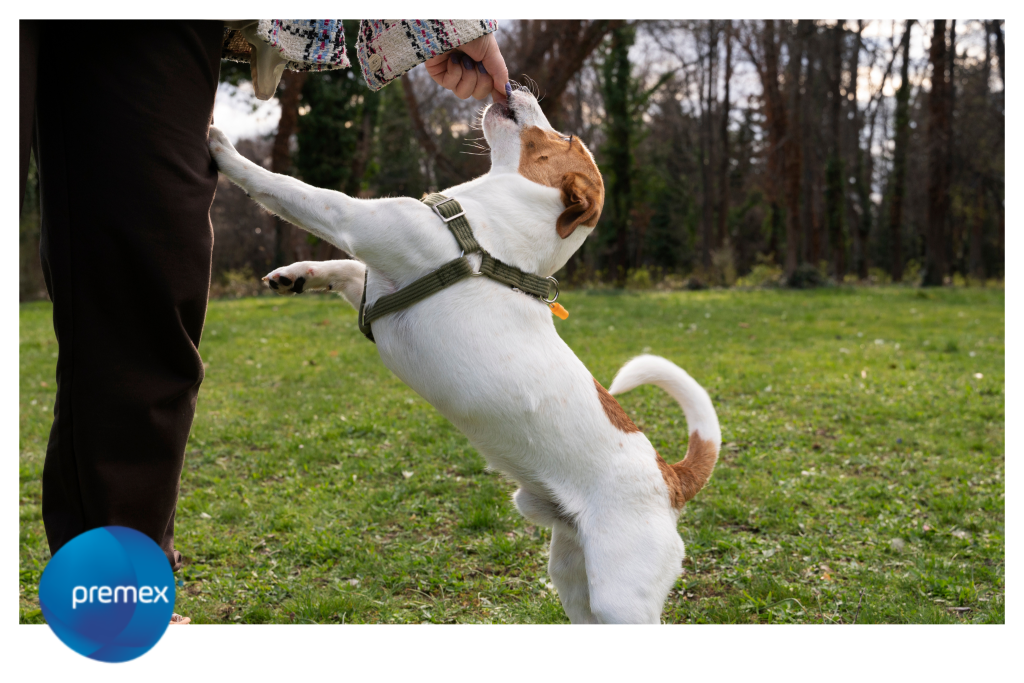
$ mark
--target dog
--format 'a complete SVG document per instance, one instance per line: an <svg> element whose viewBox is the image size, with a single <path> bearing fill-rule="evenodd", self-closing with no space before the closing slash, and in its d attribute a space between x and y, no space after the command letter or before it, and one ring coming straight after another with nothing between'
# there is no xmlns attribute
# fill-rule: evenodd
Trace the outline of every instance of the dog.
<svg viewBox="0 0 1024 683"><path fill-rule="evenodd" d="M708 482L722 442L717 415L707 392L683 370L661 357L643 355L626 362L606 391L557 334L549 307L537 298L487 277L467 277L404 309L382 316L371 325L382 363L459 428L490 465L519 484L513 503L529 521L552 528L549 575L572 623L658 623L665 600L681 571L685 548L676 526L682 507ZM532 94L519 88L504 103L487 106L481 124L490 149L491 169L487 174L442 192L460 204L480 246L497 260L545 278L560 269L597 225L604 203L604 182L590 152L578 138L553 130ZM218 169L263 207L354 256L353 260L294 263L263 278L280 294L326 289L336 291L356 308L397 291L461 254L457 241L437 212L413 198L353 199L340 192L314 188L288 176L274 174L240 156L220 130L211 127L208 145ZM612 396L646 383L662 387L682 406L691 433L684 460L669 466ZM474 270L480 269L482 255L466 254Z"/></svg>

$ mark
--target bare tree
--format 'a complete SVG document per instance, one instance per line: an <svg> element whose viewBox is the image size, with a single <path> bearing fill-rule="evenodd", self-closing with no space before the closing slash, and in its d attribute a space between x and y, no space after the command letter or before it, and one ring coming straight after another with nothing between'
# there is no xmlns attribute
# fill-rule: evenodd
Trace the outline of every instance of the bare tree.
<svg viewBox="0 0 1024 683"><path fill-rule="evenodd" d="M774 20L766 20L760 30L749 25L743 35L743 48L757 70L762 86L762 100L768 134L767 169L766 183L769 196L769 206L772 228L769 240L769 248L776 256L778 233L775 227L782 212L782 205L788 198L783 177L788 176L787 137L789 130L789 116L780 82L781 78L780 63L781 42L778 37Z"/></svg>
<svg viewBox="0 0 1024 683"><path fill-rule="evenodd" d="M724 31L725 53L724 76L724 93L720 108L720 148L718 194L718 230L717 243L720 248L729 246L729 240L727 232L727 219L729 207L729 196L730 188L729 179L730 157L729 132L729 120L731 108L730 97L730 86L733 74L733 25L731 20L726 20Z"/></svg>
<svg viewBox="0 0 1024 683"><path fill-rule="evenodd" d="M713 158L714 154L712 117L717 98L716 87L717 83L714 74L716 54L718 50L718 29L715 21L710 21L707 26L707 50L706 54L707 68L701 70L702 81L701 86L701 123L700 146L702 199L701 242L701 262L705 269L711 269L711 253L714 242L713 212L714 204Z"/></svg>
<svg viewBox="0 0 1024 683"><path fill-rule="evenodd" d="M623 24L623 20L525 20L518 22L513 31L506 31L502 37L502 50L511 75L521 74L530 78L538 84L541 107L554 128L560 129L563 121L562 97L573 78L582 68L587 59L611 31Z"/></svg>
<svg viewBox="0 0 1024 683"><path fill-rule="evenodd" d="M308 72L299 72L286 70L281 79L278 98L281 106L281 114L271 153L271 171L275 173L288 174L292 166L290 145L292 137L297 130L299 101ZM308 260L311 256L311 246L307 240L305 232L272 214L270 218L270 226L275 237L274 267L279 267L291 261Z"/></svg>
<svg viewBox="0 0 1024 683"><path fill-rule="evenodd" d="M909 78L909 52L911 32L913 22L907 20L900 46L902 60L900 76L901 83L896 95L895 126L893 168L890 178L890 210L889 219L890 247L892 256L891 269L891 277L894 282L902 281L904 264L903 259L903 246L902 223L906 185L907 150L909 137L909 128L910 118L908 109L911 86Z"/></svg>
<svg viewBox="0 0 1024 683"><path fill-rule="evenodd" d="M843 228L843 180L841 114L843 100L841 92L841 86L843 78L843 64L842 47L845 22L841 20L829 30L829 45L828 56L830 149L826 169L826 206L825 211L828 239L831 246L833 267L837 282L842 282L845 274L845 263L846 245Z"/></svg>
<svg viewBox="0 0 1024 683"><path fill-rule="evenodd" d="M941 286L947 274L948 267L946 226L949 207L949 160L950 128L949 103L950 91L947 73L948 64L945 20L934 20L933 25L932 44L929 52L932 71L931 79L932 87L929 96L928 142L929 172L926 247L926 270L923 284L927 286Z"/></svg>
<svg viewBox="0 0 1024 683"><path fill-rule="evenodd" d="M801 240L800 209L803 154L800 131L801 85L802 67L807 38L811 28L811 20L799 20L795 34L791 32L788 44L789 59L785 77L788 105L788 117L790 124L785 136L785 160L786 234L786 257L784 267L787 277L791 276L798 265Z"/></svg>

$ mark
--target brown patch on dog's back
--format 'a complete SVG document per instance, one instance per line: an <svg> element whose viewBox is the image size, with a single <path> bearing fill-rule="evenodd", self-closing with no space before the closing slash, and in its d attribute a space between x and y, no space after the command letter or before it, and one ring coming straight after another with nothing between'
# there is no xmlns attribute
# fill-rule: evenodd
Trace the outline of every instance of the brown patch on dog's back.
<svg viewBox="0 0 1024 683"><path fill-rule="evenodd" d="M597 390L600 402L605 413L612 425L624 433L631 433L641 431L629 417L614 397L594 378L594 384Z"/></svg>
<svg viewBox="0 0 1024 683"><path fill-rule="evenodd" d="M669 490L671 503L674 508L680 509L707 484L717 460L718 450L713 441L702 439L695 430L690 435L686 456L682 461L670 465L656 452L657 464Z"/></svg>

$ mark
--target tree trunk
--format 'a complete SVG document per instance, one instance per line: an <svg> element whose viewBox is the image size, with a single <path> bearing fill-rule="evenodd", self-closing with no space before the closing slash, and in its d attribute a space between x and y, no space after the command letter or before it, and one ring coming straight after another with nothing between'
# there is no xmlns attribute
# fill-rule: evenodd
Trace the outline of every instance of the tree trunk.
<svg viewBox="0 0 1024 683"><path fill-rule="evenodd" d="M817 247L814 243L817 238L815 227L815 210L817 170L817 159L815 143L815 133L822 117L812 115L812 107L817 107L821 104L816 101L817 89L814 51L804 44L803 50L807 58L806 68L801 68L800 84L799 127L795 129L801 151L800 221L801 239L797 263L816 263L818 254L814 252Z"/></svg>
<svg viewBox="0 0 1024 683"><path fill-rule="evenodd" d="M974 180L976 193L975 204L970 240L969 259L969 271L974 279L978 281L981 286L985 286L985 272L983 248L984 240L984 221L986 213L986 202L985 179L983 171L975 171ZM991 67L993 22L985 21L985 47L984 60L982 66L982 77L979 83L978 100L990 107L989 84L991 73Z"/></svg>
<svg viewBox="0 0 1024 683"><path fill-rule="evenodd" d="M748 36L743 43L744 50L756 67L762 86L762 98L768 136L768 145L766 154L767 174L765 185L769 196L770 220L769 250L776 262L781 261L779 239L782 228L780 224L783 211L782 206L787 196L785 179L787 175L787 132L789 128L788 113L784 96L780 88L779 43L774 20L766 20L761 31L755 33L760 49L755 49Z"/></svg>
<svg viewBox="0 0 1024 683"><path fill-rule="evenodd" d="M983 233L985 213L985 194L983 181L978 177L976 188L975 208L972 225L970 251L970 271L973 278L977 280L982 287L985 283L985 271L983 253Z"/></svg>
<svg viewBox="0 0 1024 683"><path fill-rule="evenodd" d="M630 262L628 242L633 201L632 188L633 161L632 152L632 126L629 97L631 69L628 53L634 39L633 29L629 26L621 26L612 32L610 48L602 66L607 132L606 142L604 148L610 173L606 173L606 209L611 208L610 224L614 231L614 244L609 260L610 276L618 284L624 284L627 266Z"/></svg>
<svg viewBox="0 0 1024 683"><path fill-rule="evenodd" d="M952 188L958 179L958 167L955 163L956 148L954 142L953 127L956 98L955 72L956 66L956 19L950 21L949 38L949 46L947 52L948 81L947 86L947 133L946 166L947 187ZM946 228L947 242L947 272L951 273L955 271L966 272L964 261L964 238L965 226L959 214L954 214L950 207L951 200L947 200Z"/></svg>
<svg viewBox="0 0 1024 683"><path fill-rule="evenodd" d="M450 176L457 178L462 174L453 163L436 145L423 120L418 103L413 84L407 72L400 78L407 107L414 132L421 148L427 156L429 161L433 163L444 172Z"/></svg>
<svg viewBox="0 0 1024 683"><path fill-rule="evenodd" d="M869 273L868 240L872 221L872 206L870 200L870 190L872 170L869 142L867 155L860 145L860 132L865 120L860 110L856 96L858 87L857 74L859 70L859 60L863 45L863 36L864 24L863 20L858 20L858 28L853 57L851 61L852 76L851 83L854 96L852 103L854 114L855 155L854 186L860 212L859 218L853 230L855 241L855 269L859 280L863 281L867 280ZM869 160L866 169L864 161L866 155Z"/></svg>
<svg viewBox="0 0 1024 683"><path fill-rule="evenodd" d="M1005 90L1005 50L1003 32L1002 28L1003 20L996 20L992 22L993 29L996 39L996 51L998 59L1000 78L1004 92Z"/></svg>
<svg viewBox="0 0 1024 683"><path fill-rule="evenodd" d="M720 107L720 148L718 194L718 228L717 243L720 248L729 246L729 241L727 230L727 219L730 197L729 168L730 161L729 142L730 90L733 66L732 61L732 20L726 20L724 39L726 50L724 72L724 98Z"/></svg>
<svg viewBox="0 0 1024 683"><path fill-rule="evenodd" d="M703 101L700 141L702 197L701 245L702 263L705 270L709 271L712 264L711 253L714 242L713 209L714 205L713 170L713 127L712 122L715 100L716 100L714 71L715 55L717 51L718 31L714 21L710 21L707 28L709 32L707 63L704 87L701 88Z"/></svg>
<svg viewBox="0 0 1024 683"><path fill-rule="evenodd" d="M790 40L790 52L786 78L786 87L789 104L788 122L785 149L786 168L785 172L786 218L786 257L784 269L787 277L791 276L797 267L800 248L800 208L802 164L802 150L800 142L800 123L801 85L800 80L806 37L811 25L810 20L799 20L795 36Z"/></svg>
<svg viewBox="0 0 1024 683"><path fill-rule="evenodd" d="M909 102L911 85L909 79L909 48L912 22L907 21L900 47L902 55L901 75L901 84L896 96L894 155L893 168L890 183L891 190L890 207L890 248L892 256L891 275L893 282L901 282L903 274L903 245L902 222L905 191L907 149L909 138Z"/></svg>
<svg viewBox="0 0 1024 683"><path fill-rule="evenodd" d="M291 169L290 139L297 132L298 118L298 110L302 89L309 73L286 70L283 75L279 87L279 101L281 108L281 115L271 154L271 172L287 175ZM309 259L311 246L307 240L305 232L275 216L271 216L270 220L275 239L274 268L280 267L291 262Z"/></svg>
<svg viewBox="0 0 1024 683"><path fill-rule="evenodd" d="M841 118L842 96L840 92L843 74L842 40L845 21L839 21L830 31L830 113L831 149L826 168L826 179L825 212L829 242L832 252L833 271L837 282L842 283L845 273L845 256L846 244L843 226L844 209L843 172L841 134Z"/></svg>
<svg viewBox="0 0 1024 683"><path fill-rule="evenodd" d="M934 20L930 59L932 70L932 88L929 97L928 149L929 161L928 202L926 244L926 267L923 285L929 286L941 286L949 270L946 249L946 227L949 204L949 176L948 172L949 136L949 90L946 72L947 65L946 20Z"/></svg>

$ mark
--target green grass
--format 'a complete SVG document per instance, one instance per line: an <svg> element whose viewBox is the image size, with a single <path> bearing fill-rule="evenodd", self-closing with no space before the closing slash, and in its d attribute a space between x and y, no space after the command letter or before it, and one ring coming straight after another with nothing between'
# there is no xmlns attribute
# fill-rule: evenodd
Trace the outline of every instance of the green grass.
<svg viewBox="0 0 1024 683"><path fill-rule="evenodd" d="M687 369L709 390L718 411L725 443L713 480L685 509L679 525L688 550L683 572L662 613L665 622L943 623L1004 622L1004 293L1000 290L880 288L804 291L666 293L574 292L562 297L572 316L555 324L573 349L606 387L622 362L644 350L665 356ZM200 351L208 366L182 474L176 544L187 560L179 576L177 609L199 623L566 622L546 575L547 531L521 519L509 501L513 486L486 466L460 433L381 365L374 347L357 332L353 309L331 296L212 301ZM40 622L36 586L49 556L40 516L40 479L52 408L56 348L48 303L21 307L20 444L20 621ZM626 410L670 462L683 454L687 432L681 411L661 390L645 386L620 398Z"/></svg>

